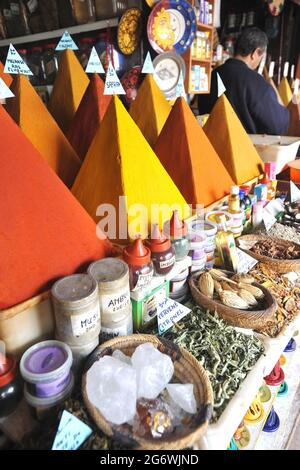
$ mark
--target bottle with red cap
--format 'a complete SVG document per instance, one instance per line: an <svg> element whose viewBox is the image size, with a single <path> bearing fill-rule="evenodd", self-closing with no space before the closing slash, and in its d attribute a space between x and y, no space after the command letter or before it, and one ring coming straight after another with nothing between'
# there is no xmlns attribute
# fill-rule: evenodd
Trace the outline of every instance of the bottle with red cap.
<svg viewBox="0 0 300 470"><path fill-rule="evenodd" d="M164 233L167 237L169 236L173 247L175 252L175 258L177 262L185 258L188 254L190 250L190 240L188 236L188 228L186 223L182 220L180 220L177 209L175 210L170 221L166 222L164 225Z"/></svg>
<svg viewBox="0 0 300 470"><path fill-rule="evenodd" d="M151 260L151 252L149 248L145 246L142 240L141 236L138 236L134 242L123 250L123 260L129 265L130 291L136 291L146 287L150 284L153 277L154 271L153 264Z"/></svg>
<svg viewBox="0 0 300 470"><path fill-rule="evenodd" d="M160 231L158 224L154 224L150 240L147 241L147 245L151 251L151 258L154 266L155 272L159 275L165 275L169 273L172 269L175 263L175 252L170 240Z"/></svg>
<svg viewBox="0 0 300 470"><path fill-rule="evenodd" d="M14 357L10 355L5 356L4 354L0 353L0 417L8 416L10 414L16 409L19 402L22 398L23 394L22 389L22 384L17 365L16 361Z"/></svg>

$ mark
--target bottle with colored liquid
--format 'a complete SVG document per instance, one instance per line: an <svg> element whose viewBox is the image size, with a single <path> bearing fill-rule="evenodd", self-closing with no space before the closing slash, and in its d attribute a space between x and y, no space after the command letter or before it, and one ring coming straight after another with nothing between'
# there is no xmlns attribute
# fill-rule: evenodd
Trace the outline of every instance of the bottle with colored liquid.
<svg viewBox="0 0 300 470"><path fill-rule="evenodd" d="M267 200L269 201L275 198L273 197L275 196L273 187L272 182L269 177L267 173L264 173L263 179L259 180L260 184L268 186L267 187Z"/></svg>
<svg viewBox="0 0 300 470"><path fill-rule="evenodd" d="M237 186L232 186L230 190L229 202L228 207L228 211L231 213L236 213L240 212L241 208L240 207L240 188Z"/></svg>
<svg viewBox="0 0 300 470"><path fill-rule="evenodd" d="M219 256L221 258L223 267L227 270L233 272L237 272L238 264L238 258L235 241L232 232L228 231L226 224L226 219L225 215L222 215L217 218L218 228L218 232L216 236L216 245Z"/></svg>
<svg viewBox="0 0 300 470"><path fill-rule="evenodd" d="M250 187L246 185L242 186L240 186L240 190L243 191L244 191L244 196L243 200L241 204L243 207L245 215L244 221L244 225L248 225L247 226L251 223L252 207L252 202L250 196L249 198Z"/></svg>

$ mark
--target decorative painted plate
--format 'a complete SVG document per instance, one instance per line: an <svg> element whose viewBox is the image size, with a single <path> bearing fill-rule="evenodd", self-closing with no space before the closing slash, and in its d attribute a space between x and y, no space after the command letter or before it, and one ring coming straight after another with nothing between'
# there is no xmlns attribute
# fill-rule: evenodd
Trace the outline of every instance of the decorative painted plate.
<svg viewBox="0 0 300 470"><path fill-rule="evenodd" d="M156 52L161 53L170 51L182 54L190 47L196 35L197 24L196 16L193 7L185 0L162 0L156 5L155 5L149 17L148 22L147 29L149 41L152 47Z"/></svg>
<svg viewBox="0 0 300 470"><path fill-rule="evenodd" d="M274 16L278 16L282 11L284 7L285 0L265 0L267 1L270 13Z"/></svg>
<svg viewBox="0 0 300 470"><path fill-rule="evenodd" d="M145 0L148 5L148 6L152 8L155 4L159 2L159 0Z"/></svg>
<svg viewBox="0 0 300 470"><path fill-rule="evenodd" d="M120 51L125 55L130 55L134 53L138 46L141 38L142 26L142 11L138 8L130 8L125 12L121 18L118 29L118 34L117 38Z"/></svg>
<svg viewBox="0 0 300 470"><path fill-rule="evenodd" d="M184 78L186 69L185 63L181 56L173 52L167 52L157 56L154 60L153 63L155 71L154 78L156 82L159 87L164 93L167 99L171 100L176 99L176 90L180 75L181 70Z"/></svg>
<svg viewBox="0 0 300 470"><path fill-rule="evenodd" d="M122 80L121 78L121 83L123 87L126 92L126 96L125 97L126 101L129 105L136 99L137 93L139 86L142 80L141 69L143 69L139 66L135 66L123 75Z"/></svg>

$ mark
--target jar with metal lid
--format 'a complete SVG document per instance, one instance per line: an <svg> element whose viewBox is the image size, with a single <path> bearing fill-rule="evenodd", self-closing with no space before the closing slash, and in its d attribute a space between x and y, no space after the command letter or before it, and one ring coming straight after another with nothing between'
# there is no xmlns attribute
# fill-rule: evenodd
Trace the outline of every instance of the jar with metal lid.
<svg viewBox="0 0 300 470"><path fill-rule="evenodd" d="M75 274L61 279L54 284L51 291L51 295L54 308L56 325L56 336L71 346L82 346L95 340L96 342L100 332L100 308L97 282L88 274Z"/></svg>
<svg viewBox="0 0 300 470"><path fill-rule="evenodd" d="M135 291L148 286L151 282L154 273L153 264L151 260L151 254L150 249L145 246L140 236L134 242L134 243L123 250L123 260L128 264L129 268L130 290Z"/></svg>
<svg viewBox="0 0 300 470"><path fill-rule="evenodd" d="M99 289L99 296L101 316L101 329L107 333L122 335L132 333L132 329L125 329L125 331L121 328L123 324L129 324L132 317L132 308L130 298L129 275L129 269L127 264L122 260L114 258L105 258L91 264L88 269L90 276L94 278L98 285Z"/></svg>
<svg viewBox="0 0 300 470"><path fill-rule="evenodd" d="M162 233L160 232L158 224L155 224L151 235L151 239L147 241L147 245L151 251L151 257L154 267L155 272L159 275L165 275L169 273L173 268L175 264L175 252L170 240Z"/></svg>
<svg viewBox="0 0 300 470"><path fill-rule="evenodd" d="M22 398L23 394L22 389L22 384L18 369L16 360L13 356L9 355L5 356L6 355L0 353L0 417L8 416L10 414L16 409L19 402Z"/></svg>
<svg viewBox="0 0 300 470"><path fill-rule="evenodd" d="M178 211L175 210L170 221L169 221L164 224L164 234L170 237L171 243L174 249L175 253L175 257L176 261L180 261L185 258L188 254L190 249L190 240L189 240L187 224L182 220L179 219Z"/></svg>

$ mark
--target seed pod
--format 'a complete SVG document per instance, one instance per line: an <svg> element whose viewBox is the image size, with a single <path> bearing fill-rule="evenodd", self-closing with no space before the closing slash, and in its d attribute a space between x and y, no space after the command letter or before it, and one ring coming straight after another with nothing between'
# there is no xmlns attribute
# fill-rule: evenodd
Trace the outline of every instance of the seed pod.
<svg viewBox="0 0 300 470"><path fill-rule="evenodd" d="M258 303L255 297L248 291L244 289L240 289L239 292L238 291L240 297L247 302L250 307L254 307L258 305Z"/></svg>
<svg viewBox="0 0 300 470"><path fill-rule="evenodd" d="M251 293L256 299L260 300L264 298L264 294L263 291L255 286L249 284L241 283L240 282L239 287L242 289L244 289Z"/></svg>
<svg viewBox="0 0 300 470"><path fill-rule="evenodd" d="M226 278L227 280L227 275L222 272L222 271L215 269L210 269L209 272L213 279L218 281L223 280Z"/></svg>
<svg viewBox="0 0 300 470"><path fill-rule="evenodd" d="M201 292L205 295L210 298L213 298L214 290L214 281L212 277L209 273L204 273L200 276L199 281L199 288Z"/></svg>
<svg viewBox="0 0 300 470"><path fill-rule="evenodd" d="M249 306L247 302L241 298L238 294L231 291L225 291L220 294L220 298L223 304L230 307L244 310L248 310Z"/></svg>
<svg viewBox="0 0 300 470"><path fill-rule="evenodd" d="M228 283L229 282L222 281L221 284L223 290L235 292L237 291L235 290L233 285Z"/></svg>
<svg viewBox="0 0 300 470"><path fill-rule="evenodd" d="M242 274L237 274L232 277L232 280L239 283L253 284L255 281L254 277L248 274L240 273Z"/></svg>
<svg viewBox="0 0 300 470"><path fill-rule="evenodd" d="M221 284L216 280L214 280L214 287L215 291L219 294L223 291Z"/></svg>

